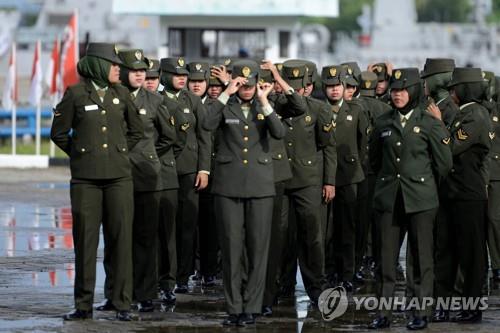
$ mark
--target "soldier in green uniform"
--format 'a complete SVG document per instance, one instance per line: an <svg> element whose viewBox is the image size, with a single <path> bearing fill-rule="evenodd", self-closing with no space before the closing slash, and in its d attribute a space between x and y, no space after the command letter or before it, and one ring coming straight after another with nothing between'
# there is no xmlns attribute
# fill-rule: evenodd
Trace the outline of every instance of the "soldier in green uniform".
<svg viewBox="0 0 500 333"><path fill-rule="evenodd" d="M144 125L144 137L130 152L130 160L132 164L132 172L134 184L134 210L133 233L134 296L138 303L139 312L149 312L154 310L152 300L157 297L157 236L159 216L159 207L161 192L163 188L161 177L161 163L159 157L169 150L176 140L175 123L167 108L163 103L163 97L159 94L145 89L141 87L145 79L145 71L148 67L148 60L144 58L142 50L121 50L118 55L122 61L120 76L122 84L128 88Z"/></svg>
<svg viewBox="0 0 500 333"><path fill-rule="evenodd" d="M394 110L379 117L373 130L369 148L371 166L377 176L373 206L377 213L377 234L380 247L380 287L377 293L379 297L393 297L396 278L395 263L399 254L401 229L407 229L408 235L409 249L414 259L412 263L413 281L418 281L418 288L415 288L415 294L421 305L424 297L433 297L433 225L439 203L435 177L447 175L452 165L452 157L449 147L450 139L443 123L423 110L421 102L424 91L417 68L396 69L391 79L391 97ZM412 330L423 329L427 326L428 309L413 309L412 318L407 324L407 328ZM368 326L372 329L386 328L390 326L391 311L386 309L381 311L378 317Z"/></svg>
<svg viewBox="0 0 500 333"><path fill-rule="evenodd" d="M436 263L436 285L441 287L436 292L436 297L449 297L453 296L456 277L459 267L463 275L462 297L481 297L485 274L487 269L486 256L486 227L488 170L487 165L491 142L494 137L488 112L480 103L484 99L485 89L485 82L482 76L482 71L478 68L455 68L449 85L452 98L460 108L453 121L450 129L451 135L450 145L453 156L453 168L443 184L445 193L447 194L448 204L441 207L440 224L449 224L448 235L441 234L441 238L436 245L436 251L442 254L442 260ZM453 320L459 322L479 322L482 318L482 312L478 309L463 309ZM440 309L434 315L434 321L447 321L449 317L449 309ZM439 118L441 111L435 107L429 110Z"/></svg>
<svg viewBox="0 0 500 333"><path fill-rule="evenodd" d="M202 120L206 113L206 109L198 96L184 89L187 82L188 72L183 58L164 58L160 60L161 70L161 82L165 89L162 93L179 104L188 123L184 129L187 134L186 145L176 160L179 183L179 199L177 215L177 259L178 267L176 293L188 293L188 277L194 273L194 257L196 234L196 228L198 220L199 200L198 193L208 185L208 176L210 172L211 148L211 137L209 132L204 130L201 125Z"/></svg>
<svg viewBox="0 0 500 333"><path fill-rule="evenodd" d="M378 99L386 103L390 103L389 86L389 81L392 74L392 64L388 63L377 63L375 64L370 64L368 67L368 71L374 72L378 76L378 80L376 88L376 95Z"/></svg>
<svg viewBox="0 0 500 333"><path fill-rule="evenodd" d="M205 119L204 124L205 129L211 131L220 131L211 192L215 195L215 205L220 244L222 252L224 292L229 315L222 324L243 326L256 323L252 314L261 312L265 281L273 205L273 197L275 193L271 151L269 141L271 136L277 139L284 137L284 127L266 98L272 90L272 85L258 85L258 65L252 61L238 61L233 66L233 79ZM242 265L244 255L249 265Z"/></svg>
<svg viewBox="0 0 500 333"><path fill-rule="evenodd" d="M86 55L78 63L78 71L83 81L67 89L62 100L54 110L54 119L51 131L51 140L70 156L71 177L70 192L72 208L76 274L74 290L75 310L64 316L65 320L91 319L95 284L96 260L100 226L102 222L113 280L113 291L109 298L116 309L118 320L132 320L129 312L132 295L132 229L133 207L133 186L129 153L143 136L143 126L137 109L130 98L129 90L119 84L119 65L118 50L113 44L101 43L92 43L88 45Z"/></svg>
<svg viewBox="0 0 500 333"><path fill-rule="evenodd" d="M363 209L367 219L362 222L366 223L363 227L359 228L359 232L356 236L356 263L358 272L356 274L358 278L366 278L363 273L368 271L368 274L373 274L373 269L377 261L375 257L377 245L374 235L375 230L373 220L374 216L372 208L372 204L375 184L376 176L370 166L369 159L369 154L366 154L364 165L365 176L367 181L367 203L365 207L359 209L360 213ZM360 85L359 100L365 105L364 109L366 113L368 121L368 126L367 131L369 139L377 118L392 110L388 104L376 99L376 87L378 80L376 73L368 71L363 71L360 75ZM363 254L367 256L362 258Z"/></svg>
<svg viewBox="0 0 500 333"><path fill-rule="evenodd" d="M337 153L336 196L332 203L331 212L328 223L327 249L327 273L331 282L334 282L332 266L335 266L335 270L339 280L347 291L352 291L355 266L356 225L358 186L365 178L362 165L366 151L368 121L361 106L357 103L344 100L346 73L342 66L325 66L322 70L323 90L326 95L336 139ZM354 80L351 75L351 84L355 84Z"/></svg>
<svg viewBox="0 0 500 333"><path fill-rule="evenodd" d="M500 88L500 80L497 76L495 79L495 89L492 97L495 107L490 113L490 117L492 124L493 139L491 144L491 148L489 156L489 175L488 198L488 246L491 264L493 278L495 282L500 282L500 102L500 98L499 94Z"/></svg>
<svg viewBox="0 0 500 333"><path fill-rule="evenodd" d="M144 88L154 92L157 92L159 87L160 65L159 60L155 59L149 59L149 62L148 67L146 70L146 77L145 81L143 85Z"/></svg>

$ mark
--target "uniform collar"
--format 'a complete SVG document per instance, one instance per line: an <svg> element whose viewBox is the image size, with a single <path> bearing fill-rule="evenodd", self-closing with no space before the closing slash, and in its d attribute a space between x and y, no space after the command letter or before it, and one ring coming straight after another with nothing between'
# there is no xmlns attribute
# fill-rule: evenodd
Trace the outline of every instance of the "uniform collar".
<svg viewBox="0 0 500 333"><path fill-rule="evenodd" d="M109 86L107 86L103 88L99 87L93 80L91 80L92 84L96 91L102 90L107 91L108 87Z"/></svg>
<svg viewBox="0 0 500 333"><path fill-rule="evenodd" d="M410 111L405 115L401 114L398 110L398 112L400 119L401 120L405 119L407 121L409 120L414 111L414 109L413 109Z"/></svg>
<svg viewBox="0 0 500 333"><path fill-rule="evenodd" d="M460 106L460 110L461 110L467 107L468 106L469 106L476 103L477 102L471 102L464 104Z"/></svg>

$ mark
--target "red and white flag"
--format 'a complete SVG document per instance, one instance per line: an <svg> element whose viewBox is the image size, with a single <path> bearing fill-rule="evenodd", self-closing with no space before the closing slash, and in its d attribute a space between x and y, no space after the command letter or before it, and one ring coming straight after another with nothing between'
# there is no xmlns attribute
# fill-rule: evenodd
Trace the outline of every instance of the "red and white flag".
<svg viewBox="0 0 500 333"><path fill-rule="evenodd" d="M77 12L75 11L70 20L64 31L63 40L63 44L61 56L61 70L62 84L63 92L69 86L75 84L79 82L79 77L77 71L77 64L79 56L78 27L78 21Z"/></svg>
<svg viewBox="0 0 500 333"><path fill-rule="evenodd" d="M46 70L45 77L45 82L48 87L48 92L51 97L54 107L59 102L59 98L61 94L60 83L60 42L58 36L54 43L54 44L49 62Z"/></svg>
<svg viewBox="0 0 500 333"><path fill-rule="evenodd" d="M31 105L35 106L39 105L42 95L42 80L41 57L41 44L39 40L36 43L33 62L31 80L30 92L29 97L29 101Z"/></svg>
<svg viewBox="0 0 500 333"><path fill-rule="evenodd" d="M17 79L16 49L16 44L12 43L11 53L10 55L9 64L6 81L3 93L2 103L3 107L7 110L13 110L18 98Z"/></svg>

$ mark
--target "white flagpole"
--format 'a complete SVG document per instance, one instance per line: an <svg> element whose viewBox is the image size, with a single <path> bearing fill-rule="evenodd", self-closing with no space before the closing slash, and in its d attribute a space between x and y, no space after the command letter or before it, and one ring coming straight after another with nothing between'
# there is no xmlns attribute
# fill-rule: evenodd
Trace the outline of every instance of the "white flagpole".
<svg viewBox="0 0 500 333"><path fill-rule="evenodd" d="M14 101L12 107L11 120L12 126L11 130L12 134L12 139L11 137L12 143L12 155L16 155L16 150L17 130L16 132L17 126L16 122L17 118L17 103L18 102Z"/></svg>
<svg viewBox="0 0 500 333"><path fill-rule="evenodd" d="M41 145L41 99L37 97L36 114L36 126L35 139L36 151L36 155L40 155ZM41 47L39 39L36 44L37 51L38 57L37 62L38 60L38 65L41 64ZM41 71L36 74L41 75ZM41 80L41 77L36 79ZM37 71L37 68L34 70ZM41 85L41 82L38 84Z"/></svg>

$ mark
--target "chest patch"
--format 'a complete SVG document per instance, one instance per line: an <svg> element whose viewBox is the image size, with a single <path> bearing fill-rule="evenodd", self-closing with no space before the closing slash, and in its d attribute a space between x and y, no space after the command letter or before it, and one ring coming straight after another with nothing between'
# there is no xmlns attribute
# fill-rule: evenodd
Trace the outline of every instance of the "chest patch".
<svg viewBox="0 0 500 333"><path fill-rule="evenodd" d="M382 138L391 136L392 132L391 130L386 130L382 132L380 136Z"/></svg>
<svg viewBox="0 0 500 333"><path fill-rule="evenodd" d="M238 119L234 119L228 118L230 119L225 119L225 123L228 124L239 124L240 120Z"/></svg>

